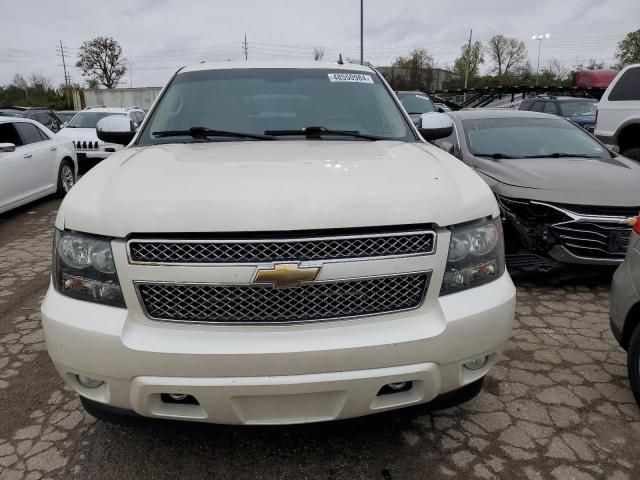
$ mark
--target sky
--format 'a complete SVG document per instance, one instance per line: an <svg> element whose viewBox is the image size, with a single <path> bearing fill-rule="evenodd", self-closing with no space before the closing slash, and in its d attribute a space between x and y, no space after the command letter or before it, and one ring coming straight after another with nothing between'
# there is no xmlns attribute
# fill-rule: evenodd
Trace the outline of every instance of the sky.
<svg viewBox="0 0 640 480"><path fill-rule="evenodd" d="M360 0L354 0L65 0L0 0L0 85L10 83L16 73L27 76L33 73L45 74L56 86L64 81L59 41L63 44L72 81L83 83L80 71L74 66L81 43L98 35L114 37L120 44L131 68L119 86L162 86L177 68L207 60L244 59L242 44L246 32L249 59L312 59L314 46L324 48L326 61L335 61L341 52L345 57L359 58L360 32ZM364 58L377 66L389 64L415 47L427 48L439 67L451 66L473 29L473 39L485 43L495 34L517 37L525 42L533 69L537 65L538 42L530 38L535 34L552 34L541 43L541 69L554 57L569 67L593 58L612 65L616 46L626 33L640 28L640 0L364 0ZM486 72L492 65L488 61L482 69Z"/></svg>

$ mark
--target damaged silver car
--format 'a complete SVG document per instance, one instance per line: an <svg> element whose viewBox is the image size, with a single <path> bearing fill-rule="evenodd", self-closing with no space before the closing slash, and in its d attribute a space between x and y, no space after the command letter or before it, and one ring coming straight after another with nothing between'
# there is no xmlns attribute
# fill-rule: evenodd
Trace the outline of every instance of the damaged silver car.
<svg viewBox="0 0 640 480"><path fill-rule="evenodd" d="M498 200L502 211L509 268L516 271L543 271L553 269L564 264L615 265L622 262L629 242L631 223L640 209L640 163L613 153L593 137L567 120L543 113L503 110L475 109L449 113L456 127L450 136L436 142L442 148L468 164L490 185Z"/></svg>

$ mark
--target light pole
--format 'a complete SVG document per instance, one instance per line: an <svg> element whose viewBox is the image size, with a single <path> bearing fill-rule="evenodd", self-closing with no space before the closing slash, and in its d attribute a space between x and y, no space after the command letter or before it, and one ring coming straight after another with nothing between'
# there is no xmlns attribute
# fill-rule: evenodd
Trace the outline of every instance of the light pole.
<svg viewBox="0 0 640 480"><path fill-rule="evenodd" d="M364 0L361 0L360 5L360 65L364 64L363 45L363 4Z"/></svg>
<svg viewBox="0 0 640 480"><path fill-rule="evenodd" d="M538 85L539 73L540 59L541 47L541 43L543 39L549 39L551 35L548 33L544 34L533 35L531 38L539 42L538 51L537 65L536 74L536 86Z"/></svg>

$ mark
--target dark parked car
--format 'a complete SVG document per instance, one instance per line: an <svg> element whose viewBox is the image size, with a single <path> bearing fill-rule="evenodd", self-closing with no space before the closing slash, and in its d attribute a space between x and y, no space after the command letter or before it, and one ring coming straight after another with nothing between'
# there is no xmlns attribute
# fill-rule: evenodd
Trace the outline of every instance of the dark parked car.
<svg viewBox="0 0 640 480"><path fill-rule="evenodd" d="M555 268L563 263L602 265L617 265L624 259L630 236L629 219L636 216L640 208L638 189L640 182L640 164L612 152L596 139L569 121L549 114L508 110L471 109L448 113L454 122L454 132L448 137L434 142L472 167L489 184L497 198L502 211L509 265L512 270L543 270Z"/></svg>
<svg viewBox="0 0 640 480"><path fill-rule="evenodd" d="M6 116L26 118L36 121L55 132L59 131L62 124L63 123L53 111L47 109L36 107L22 107L12 106L10 107L0 108L0 116Z"/></svg>
<svg viewBox="0 0 640 480"><path fill-rule="evenodd" d="M57 117L61 120L62 124L67 124L78 112L76 111L68 110L66 111L56 111L55 113Z"/></svg>
<svg viewBox="0 0 640 480"><path fill-rule="evenodd" d="M519 108L521 110L548 113L561 116L571 121L592 133L594 132L596 120L597 100L589 98L563 97L536 97L523 100Z"/></svg>
<svg viewBox="0 0 640 480"><path fill-rule="evenodd" d="M420 91L398 91L396 95L416 126L418 126L420 121L420 116L424 113L434 112L438 111L430 97L426 94Z"/></svg>

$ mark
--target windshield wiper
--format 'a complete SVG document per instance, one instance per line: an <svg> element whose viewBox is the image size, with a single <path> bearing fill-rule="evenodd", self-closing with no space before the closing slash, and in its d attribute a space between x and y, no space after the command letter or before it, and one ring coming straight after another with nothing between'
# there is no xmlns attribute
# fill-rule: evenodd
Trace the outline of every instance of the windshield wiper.
<svg viewBox="0 0 640 480"><path fill-rule="evenodd" d="M192 127L187 130L172 130L152 132L152 135L159 138L182 136L190 136L197 139L207 139L212 136L232 137L241 138L245 138L261 140L273 140L273 137L268 135L264 135L249 133L218 130L195 126L197 127Z"/></svg>
<svg viewBox="0 0 640 480"><path fill-rule="evenodd" d="M496 159L496 160L501 159L509 159L524 158L526 157L516 156L512 156L497 152L499 153L474 153L473 155L477 157Z"/></svg>
<svg viewBox="0 0 640 480"><path fill-rule="evenodd" d="M598 159L603 157L598 155L578 154L565 153L559 152L549 154L529 155L523 158L591 158Z"/></svg>
<svg viewBox="0 0 640 480"><path fill-rule="evenodd" d="M376 140L385 140L386 138L378 136L361 133L357 131L338 130L334 130L319 126L311 126L296 130L270 130L264 131L265 135L282 136L305 136L306 138L317 139L321 139L321 137L326 135L347 136L375 141Z"/></svg>

